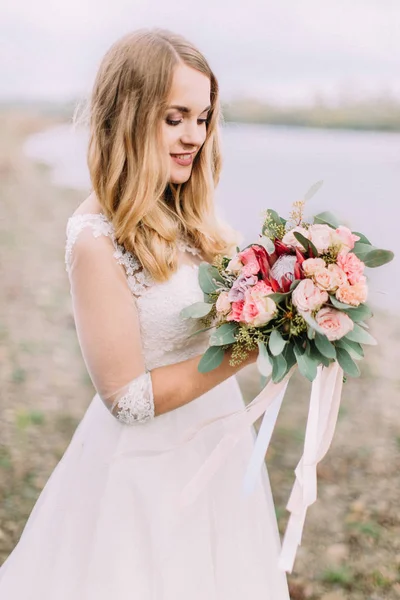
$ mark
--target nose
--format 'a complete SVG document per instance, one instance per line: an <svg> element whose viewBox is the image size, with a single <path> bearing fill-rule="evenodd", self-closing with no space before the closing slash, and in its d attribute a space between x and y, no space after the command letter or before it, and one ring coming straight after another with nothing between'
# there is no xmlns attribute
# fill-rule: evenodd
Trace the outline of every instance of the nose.
<svg viewBox="0 0 400 600"><path fill-rule="evenodd" d="M185 146L189 146L198 148L203 144L206 136L205 128L198 124L197 119L193 122L191 121L186 123L185 129L182 133L181 138L181 143Z"/></svg>

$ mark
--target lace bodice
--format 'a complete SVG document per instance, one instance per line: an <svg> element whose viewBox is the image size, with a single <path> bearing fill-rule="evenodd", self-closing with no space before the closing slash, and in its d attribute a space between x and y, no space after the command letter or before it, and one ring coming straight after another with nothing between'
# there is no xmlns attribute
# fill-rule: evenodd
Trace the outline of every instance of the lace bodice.
<svg viewBox="0 0 400 600"><path fill-rule="evenodd" d="M145 367L148 372L157 367L182 361L204 352L208 345L208 332L204 332L193 337L188 337L199 328L198 323L189 319L181 319L180 312L183 308L195 302L203 300L203 294L198 283L198 266L202 260L199 250L188 244L186 240L180 239L177 244L182 260L178 269L167 282L160 283L154 282L148 272L142 268L136 257L126 250L115 240L113 224L102 214L73 215L68 221L65 259L67 272L70 272L73 248L81 232L88 227L94 237L107 236L113 243L113 257L125 270L127 284L135 301L139 318L140 332Z"/></svg>

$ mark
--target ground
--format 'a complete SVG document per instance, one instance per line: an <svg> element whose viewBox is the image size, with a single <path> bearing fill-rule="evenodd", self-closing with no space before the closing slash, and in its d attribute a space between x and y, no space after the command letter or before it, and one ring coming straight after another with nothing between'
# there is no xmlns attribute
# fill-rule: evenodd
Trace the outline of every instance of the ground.
<svg viewBox="0 0 400 600"><path fill-rule="evenodd" d="M23 141L29 133L52 125L57 119L25 111L0 113L0 248L1 252L0 341L0 564L15 545L37 497L66 448L79 421L93 396L93 389L85 369L76 337L71 310L68 281L64 266L65 225L68 217L83 198L78 191L54 188L46 166L30 162L21 152ZM400 414L398 408L400 397L400 372L397 368L400 334L400 317L377 313L370 328L380 346L368 348L366 359L361 365L362 377L345 383L337 428L331 448L318 467L318 500L308 511L303 537L293 572L288 576L292 600L393 600L400 597L400 511L398 507L400 492ZM280 531L284 532L288 516L285 508L294 479L294 470L302 452L310 386L296 374L291 382L272 438L267 460ZM241 372L239 380L247 402L259 392L257 371L252 367Z"/></svg>

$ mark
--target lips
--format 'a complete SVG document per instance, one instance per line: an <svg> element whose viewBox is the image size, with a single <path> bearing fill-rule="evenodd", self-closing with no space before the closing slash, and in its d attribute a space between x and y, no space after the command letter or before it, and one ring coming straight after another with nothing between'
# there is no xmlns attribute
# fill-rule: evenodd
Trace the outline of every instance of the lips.
<svg viewBox="0 0 400 600"><path fill-rule="evenodd" d="M178 164L181 166L188 166L192 164L194 153L184 153L180 154L171 154L172 159Z"/></svg>

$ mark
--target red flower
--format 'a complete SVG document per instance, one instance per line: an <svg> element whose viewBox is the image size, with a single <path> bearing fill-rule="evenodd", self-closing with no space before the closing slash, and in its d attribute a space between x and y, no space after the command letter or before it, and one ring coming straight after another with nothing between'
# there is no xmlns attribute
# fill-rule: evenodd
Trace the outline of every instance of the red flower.
<svg viewBox="0 0 400 600"><path fill-rule="evenodd" d="M252 248L259 264L262 277L262 279L267 280L269 276L270 268L269 260L267 251L263 246L253 245Z"/></svg>

